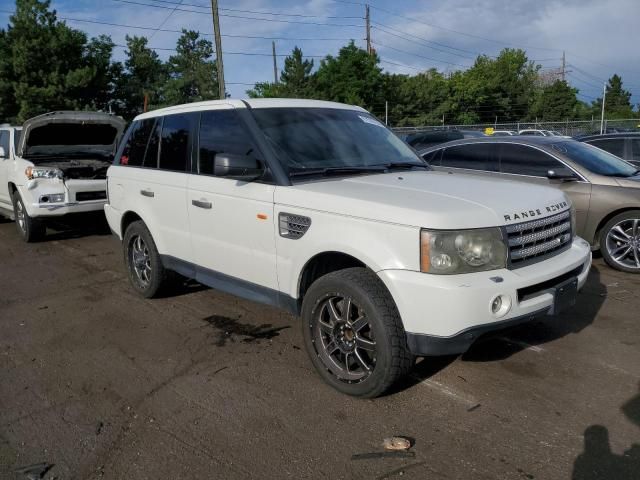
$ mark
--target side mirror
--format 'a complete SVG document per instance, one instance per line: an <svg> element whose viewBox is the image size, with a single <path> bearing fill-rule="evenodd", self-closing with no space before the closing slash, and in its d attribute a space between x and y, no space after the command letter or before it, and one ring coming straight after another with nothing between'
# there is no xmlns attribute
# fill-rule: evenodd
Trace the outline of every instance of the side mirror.
<svg viewBox="0 0 640 480"><path fill-rule="evenodd" d="M562 171L548 170L547 174L547 178L551 180L572 181L577 180L577 177L572 172L568 171Z"/></svg>
<svg viewBox="0 0 640 480"><path fill-rule="evenodd" d="M231 178L246 181L250 181L260 178L264 173L264 169L258 160L248 156L225 153L216 154L214 162L214 175L217 176Z"/></svg>
<svg viewBox="0 0 640 480"><path fill-rule="evenodd" d="M1 147L0 145L0 159L4 159L8 157L7 156L4 147Z"/></svg>

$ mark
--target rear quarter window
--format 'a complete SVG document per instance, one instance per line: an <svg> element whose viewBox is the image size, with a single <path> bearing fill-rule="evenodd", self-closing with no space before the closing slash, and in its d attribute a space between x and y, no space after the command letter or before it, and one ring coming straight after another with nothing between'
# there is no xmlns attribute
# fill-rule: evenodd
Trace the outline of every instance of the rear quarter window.
<svg viewBox="0 0 640 480"><path fill-rule="evenodd" d="M121 154L115 163L123 166L148 167L155 168L157 165L157 159L153 157L153 154L146 156L148 146L152 132L155 131L156 119L154 118L134 122L132 126Z"/></svg>

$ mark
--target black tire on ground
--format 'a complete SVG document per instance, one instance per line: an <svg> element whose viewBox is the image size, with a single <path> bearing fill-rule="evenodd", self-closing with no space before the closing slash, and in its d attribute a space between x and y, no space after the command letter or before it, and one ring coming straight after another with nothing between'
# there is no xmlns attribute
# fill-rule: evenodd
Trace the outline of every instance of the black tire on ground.
<svg viewBox="0 0 640 480"><path fill-rule="evenodd" d="M44 238L46 231L46 227L41 220L29 216L19 193L20 192L14 191L12 195L15 222L19 235L24 241L28 243L40 241Z"/></svg>
<svg viewBox="0 0 640 480"><path fill-rule="evenodd" d="M600 231L600 251L607 264L613 268L622 271L630 273L640 273L640 210L630 210L617 215L609 220ZM637 220L636 232L634 236L633 227L633 223ZM623 258L617 260L613 257L626 253ZM615 236L609 237L610 232ZM613 232L612 233L612 229L617 229ZM608 236L610 239L608 243Z"/></svg>
<svg viewBox="0 0 640 480"><path fill-rule="evenodd" d="M143 221L135 221L128 226L124 234L123 243L124 259L130 281L135 291L145 298L152 298L157 296L166 288L168 281L168 272L164 267L152 236Z"/></svg>
<svg viewBox="0 0 640 480"><path fill-rule="evenodd" d="M371 398L381 395L398 380L409 372L415 361L407 346L405 332L396 305L387 289L374 272L364 268L351 268L327 274L315 281L304 296L301 315L305 345L312 362L325 381L342 393L358 397ZM358 349L358 344L364 344L366 348ZM355 377L362 374L362 378Z"/></svg>

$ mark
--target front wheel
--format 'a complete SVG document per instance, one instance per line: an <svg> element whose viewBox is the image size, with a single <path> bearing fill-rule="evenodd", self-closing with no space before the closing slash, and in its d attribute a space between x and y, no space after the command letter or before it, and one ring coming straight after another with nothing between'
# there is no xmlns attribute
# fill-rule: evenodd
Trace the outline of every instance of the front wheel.
<svg viewBox="0 0 640 480"><path fill-rule="evenodd" d="M373 272L363 268L350 268L325 275L316 281L305 295L302 308L303 333L307 350L315 367L323 378L337 390L353 396L369 398L381 395L394 383L409 371L413 364L414 359L407 347L405 334L399 314L391 296L379 279Z"/></svg>
<svg viewBox="0 0 640 480"><path fill-rule="evenodd" d="M42 221L29 215L24 205L24 203L19 193L15 191L12 197L13 201L14 215L16 226L19 234L24 241L28 243L39 241L45 236L46 228Z"/></svg>
<svg viewBox="0 0 640 480"><path fill-rule="evenodd" d="M603 257L610 266L621 271L632 273L640 273L640 210L633 210L619 214L611 219L601 230L600 244Z"/></svg>

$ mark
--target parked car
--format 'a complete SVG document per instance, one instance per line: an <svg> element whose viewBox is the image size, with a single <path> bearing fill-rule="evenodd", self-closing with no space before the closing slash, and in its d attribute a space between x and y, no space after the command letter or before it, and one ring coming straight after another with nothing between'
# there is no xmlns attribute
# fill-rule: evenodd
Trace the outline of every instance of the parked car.
<svg viewBox="0 0 640 480"><path fill-rule="evenodd" d="M483 132L472 130L457 130L438 130L414 133L406 136L405 141L416 150L418 150L457 139L482 137L486 136Z"/></svg>
<svg viewBox="0 0 640 480"><path fill-rule="evenodd" d="M109 114L86 112L53 112L27 120L22 127L0 126L0 214L16 221L18 232L25 241L30 242L41 239L45 235L47 219L80 212L102 211L106 200L106 172L112 161L117 141L125 128L124 119Z"/></svg>
<svg viewBox="0 0 640 480"><path fill-rule="evenodd" d="M517 135L517 132L509 130L494 130L492 134L492 136L510 136Z"/></svg>
<svg viewBox="0 0 640 480"><path fill-rule="evenodd" d="M125 263L133 289L145 298L157 295L173 271L225 292L289 310L302 318L301 326L310 359L324 380L342 392L363 397L378 396L411 368L414 356L463 353L482 333L529 320L536 316L572 307L589 271L592 256L587 242L573 235L571 205L564 193L555 189L435 172L381 122L361 108L336 103L293 99L226 100L171 107L140 115L132 123L108 172L109 200L104 209L111 229L122 241Z"/></svg>
<svg viewBox="0 0 640 480"><path fill-rule="evenodd" d="M602 149L619 157L640 168L640 133L615 133L613 134L593 135L585 136L577 138L578 141L584 142Z"/></svg>
<svg viewBox="0 0 640 480"><path fill-rule="evenodd" d="M533 136L547 136L554 137L571 138L559 132L554 130L534 129L523 129L518 132L518 135Z"/></svg>
<svg viewBox="0 0 640 480"><path fill-rule="evenodd" d="M555 187L565 192L571 199L577 211L577 234L589 241L595 250L600 249L608 265L623 271L640 274L640 170L603 150L573 140L554 137L518 137L470 139L450 143L423 151L421 156L437 169L468 174L472 173L486 178L523 181L529 183Z"/></svg>

